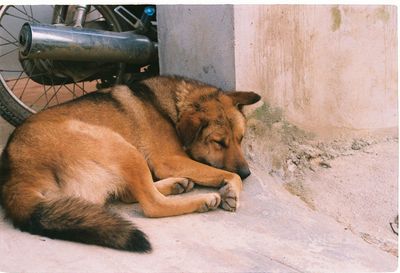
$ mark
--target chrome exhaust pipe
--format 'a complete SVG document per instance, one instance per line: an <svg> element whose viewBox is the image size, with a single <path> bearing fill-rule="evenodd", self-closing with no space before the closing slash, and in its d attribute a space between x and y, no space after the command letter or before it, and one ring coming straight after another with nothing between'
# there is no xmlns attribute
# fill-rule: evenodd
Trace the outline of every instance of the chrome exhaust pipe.
<svg viewBox="0 0 400 273"><path fill-rule="evenodd" d="M156 59L158 55L157 44L153 42L146 36L134 34L133 32L113 32L93 29L69 27L65 26L26 23L22 26L19 37L21 58L37 58L53 60L99 62L121 62L142 65L147 64Z"/></svg>

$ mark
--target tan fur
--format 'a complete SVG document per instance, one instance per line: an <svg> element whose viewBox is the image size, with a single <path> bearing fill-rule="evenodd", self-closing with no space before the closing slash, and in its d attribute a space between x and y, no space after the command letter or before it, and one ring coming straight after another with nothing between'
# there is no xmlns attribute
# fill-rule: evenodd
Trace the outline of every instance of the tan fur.
<svg viewBox="0 0 400 273"><path fill-rule="evenodd" d="M37 211L38 207L45 206L43 216L56 217L54 213L63 210L63 203L68 209L83 201L95 213L104 213L97 207L92 208L90 204L102 205L111 197L118 198L125 202L139 201L147 217L160 217L207 211L219 207L233 211L239 206L239 195L243 183L235 172L246 176L250 173L239 144L245 132L245 120L240 110L243 105L254 103L261 98L252 92L240 92L224 93L211 86L177 77L155 77L130 87L118 86L93 93L74 101L46 110L31 117L23 125L16 129L3 153L0 182L2 186L2 203L8 216L18 225L26 225ZM219 193L211 193L188 196L165 197L170 194L176 194L189 191L194 184L220 188ZM115 248L123 248L124 237L118 244ZM45 221L41 219L43 228L50 228ZM154 184L153 178L162 179Z"/></svg>

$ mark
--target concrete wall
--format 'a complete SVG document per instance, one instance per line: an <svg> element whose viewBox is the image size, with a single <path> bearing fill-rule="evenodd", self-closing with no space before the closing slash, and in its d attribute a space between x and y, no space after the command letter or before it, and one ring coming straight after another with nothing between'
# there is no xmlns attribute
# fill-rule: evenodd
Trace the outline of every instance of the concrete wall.
<svg viewBox="0 0 400 273"><path fill-rule="evenodd" d="M260 5L233 5L233 15L230 6L166 6L159 9L161 64L161 71L166 74L175 73L199 79L228 89L234 86L238 89L258 91L266 102L273 107L281 108L288 120L302 127L313 128L336 128L369 129L384 128L397 126L397 11L395 6L350 6ZM233 40L231 36L232 31L232 21L234 27Z"/></svg>
<svg viewBox="0 0 400 273"><path fill-rule="evenodd" d="M259 90L264 96L265 101L274 106L281 107L290 121L304 126L319 127L339 127L361 129L370 129L397 126L397 15L395 6L277 6L235 6L236 70L236 87L240 89L250 89ZM246 18L251 20L241 20Z"/></svg>
<svg viewBox="0 0 400 273"><path fill-rule="evenodd" d="M160 69L162 74L173 74L195 78L226 89L232 89L235 87L234 42L234 30L233 9L233 5L162 5L157 7L157 16L159 36L160 54Z"/></svg>

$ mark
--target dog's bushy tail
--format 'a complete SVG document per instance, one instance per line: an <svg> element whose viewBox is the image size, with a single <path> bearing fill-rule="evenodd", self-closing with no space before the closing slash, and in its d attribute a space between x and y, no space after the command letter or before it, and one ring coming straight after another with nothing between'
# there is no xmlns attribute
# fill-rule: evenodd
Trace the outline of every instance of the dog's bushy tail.
<svg viewBox="0 0 400 273"><path fill-rule="evenodd" d="M28 221L18 226L21 230L48 237L97 245L123 250L139 252L147 252L151 251L151 246L145 234L134 226L133 224L119 215L108 210L102 206L90 203L82 199L74 197L63 197L58 199L43 201L36 206Z"/></svg>

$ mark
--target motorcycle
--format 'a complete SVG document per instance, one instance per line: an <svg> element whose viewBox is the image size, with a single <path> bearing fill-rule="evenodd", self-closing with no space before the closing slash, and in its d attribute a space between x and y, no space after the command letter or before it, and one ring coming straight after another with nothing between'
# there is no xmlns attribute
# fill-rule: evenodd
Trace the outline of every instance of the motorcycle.
<svg viewBox="0 0 400 273"><path fill-rule="evenodd" d="M32 114L47 108L76 98L90 92L117 84L126 84L140 79L159 74L158 64L156 7L143 5L94 5L12 6L0 6L0 116L16 127Z"/></svg>

